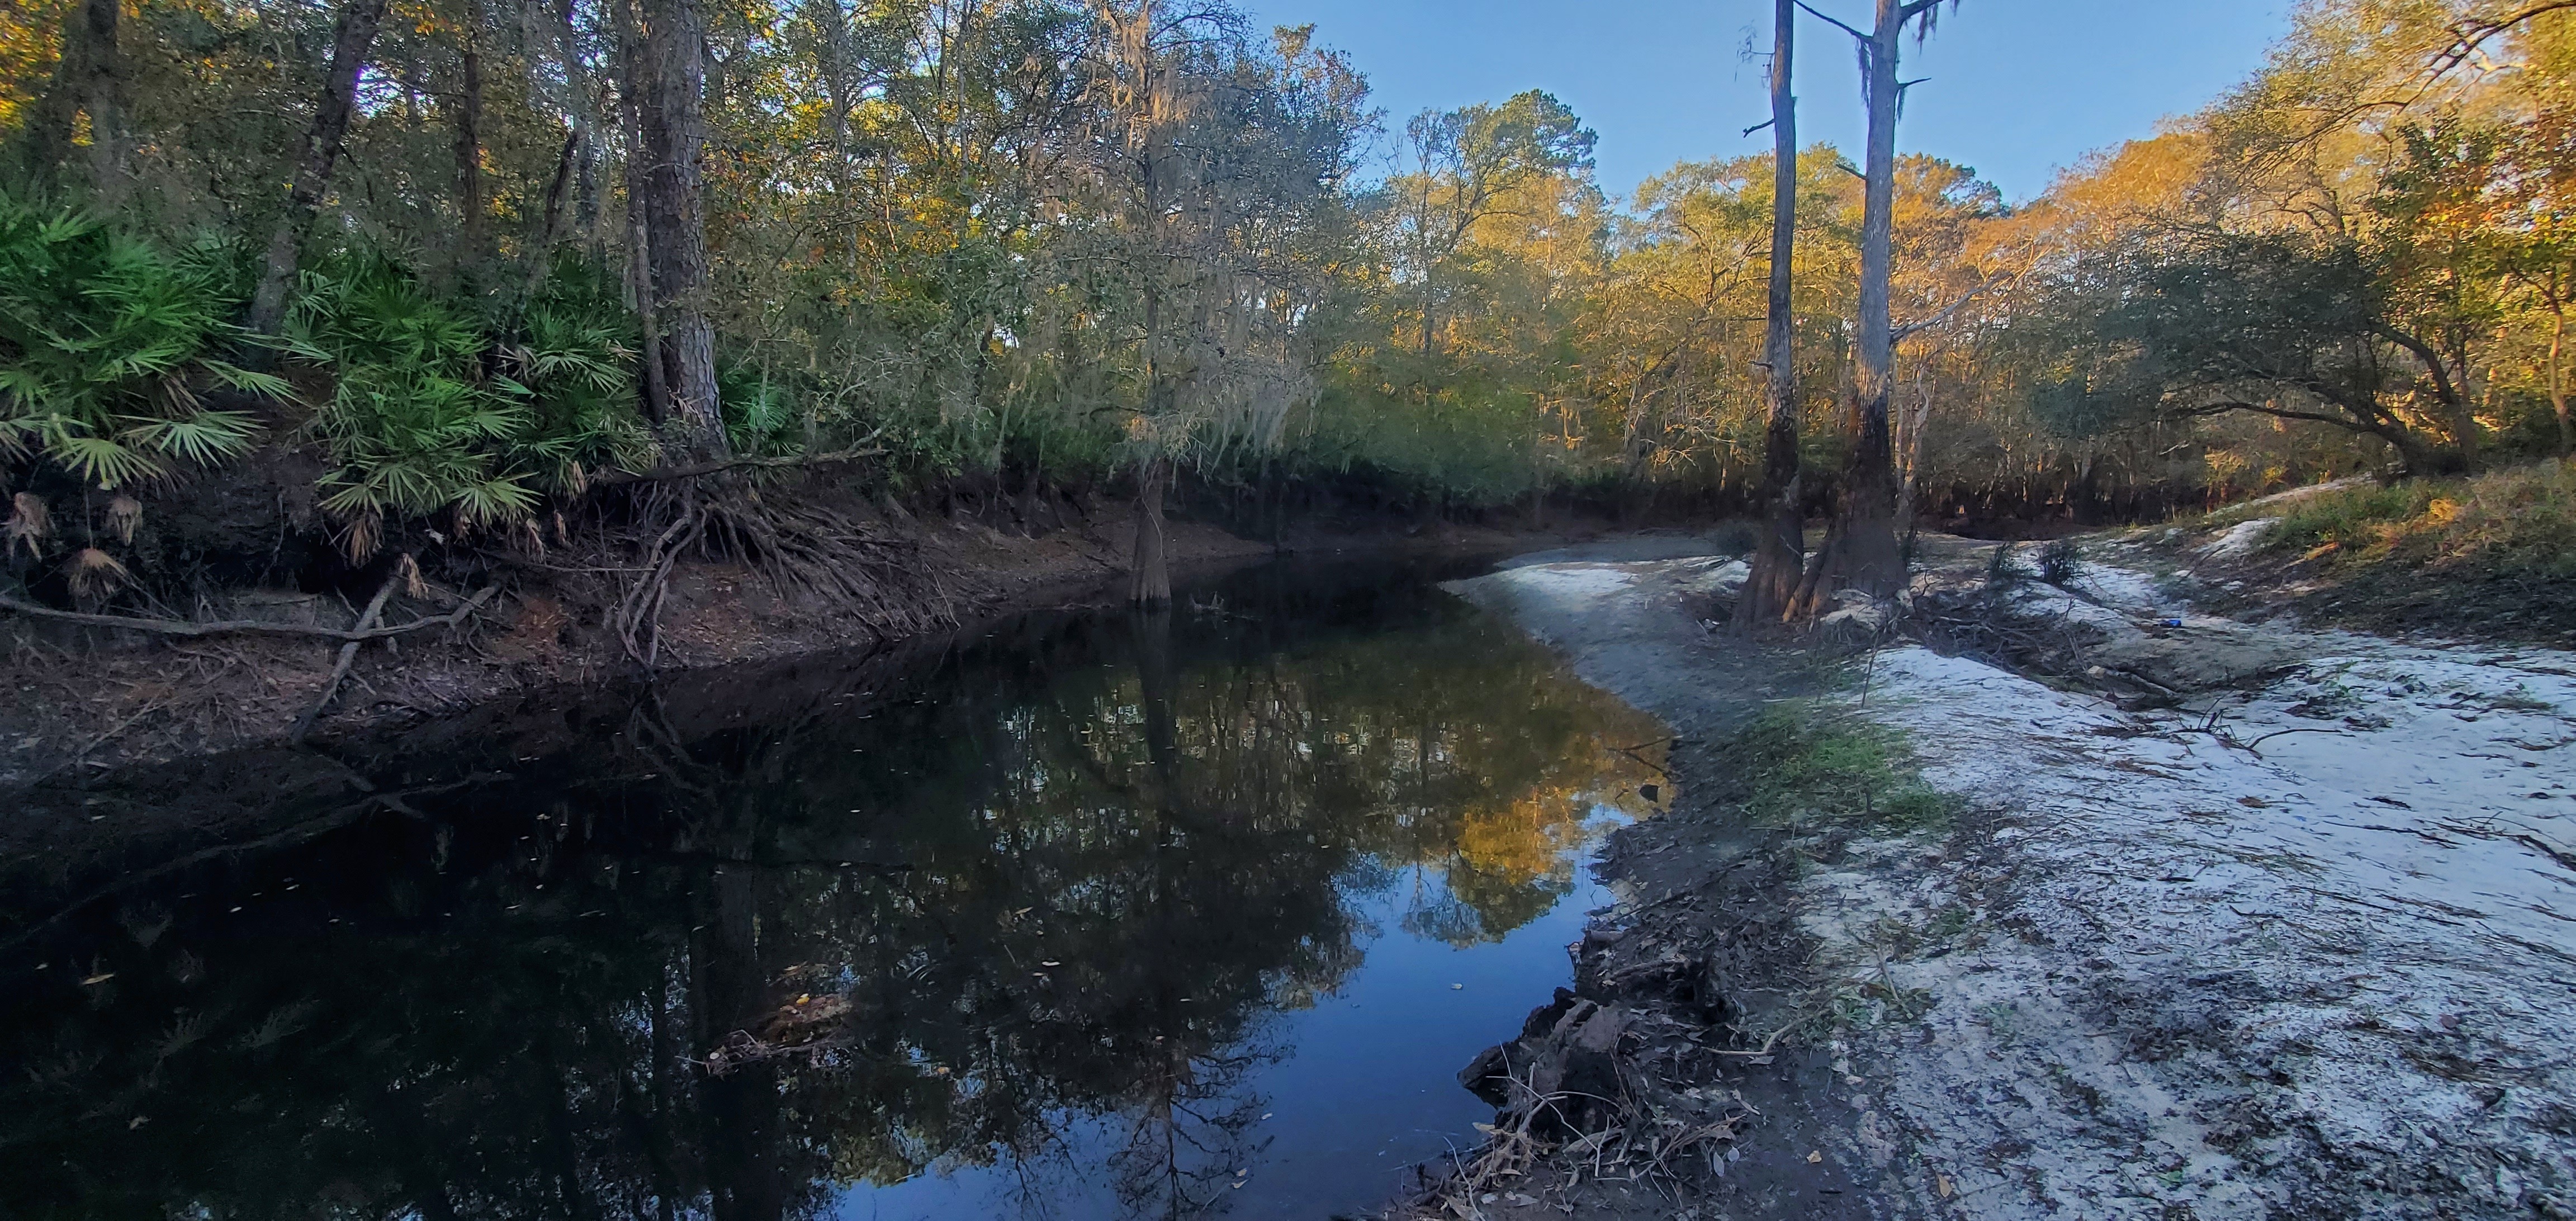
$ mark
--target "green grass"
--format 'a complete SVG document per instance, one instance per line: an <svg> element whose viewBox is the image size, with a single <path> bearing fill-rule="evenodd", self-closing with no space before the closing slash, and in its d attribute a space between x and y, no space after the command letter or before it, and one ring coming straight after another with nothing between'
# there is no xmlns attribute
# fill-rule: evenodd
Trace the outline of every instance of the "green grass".
<svg viewBox="0 0 2576 1221"><path fill-rule="evenodd" d="M1810 705L1794 704L1774 707L1734 736L1720 751L1733 770L1737 804L1754 823L1776 826L1808 826L1826 823L1859 823L1900 832L1948 827L1958 810L1957 799L1932 788L1921 780L1911 751L1900 733L1871 723L1829 715Z"/></svg>
<svg viewBox="0 0 2576 1221"><path fill-rule="evenodd" d="M2394 566L2419 569L2469 568L2481 572L2558 579L2576 578L2576 462L2554 461L2503 469L2467 479L2432 479L2324 493L2293 503L2264 542L2264 550L2324 560L2330 568Z"/></svg>
<svg viewBox="0 0 2576 1221"><path fill-rule="evenodd" d="M2447 636L2564 644L2576 640L2576 461L2558 460L2511 467L2468 478L2419 480L2317 494L2270 511L2281 519L2260 544L2263 558L2295 565L2286 571L2320 583L2294 599L2304 612L2367 628L2426 630ZM2212 516L2214 526L2266 515L2267 509L2239 507Z"/></svg>

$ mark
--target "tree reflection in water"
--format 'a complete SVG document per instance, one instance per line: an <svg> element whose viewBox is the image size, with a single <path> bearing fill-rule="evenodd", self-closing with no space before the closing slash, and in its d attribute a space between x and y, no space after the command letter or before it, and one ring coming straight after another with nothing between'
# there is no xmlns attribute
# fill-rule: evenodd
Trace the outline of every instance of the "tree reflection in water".
<svg viewBox="0 0 2576 1221"><path fill-rule="evenodd" d="M1546 910L1571 886L1587 817L1654 778L1645 760L1618 750L1659 737L1654 724L1567 678L1547 655L1418 583L1345 582L1285 570L1238 578L1165 615L1044 616L934 654L772 694L758 717L682 716L648 695L574 748L488 776L419 785L306 842L205 862L72 912L0 960L0 1217L800 1217L820 1214L851 1187L995 1166L1034 1209L1104 1185L1127 1216L1190 1216L1221 1206L1259 1154L1257 1070L1286 1054L1281 1017L1337 991L1371 937L1362 902L1395 901L1405 931L1462 946L1498 938Z"/></svg>

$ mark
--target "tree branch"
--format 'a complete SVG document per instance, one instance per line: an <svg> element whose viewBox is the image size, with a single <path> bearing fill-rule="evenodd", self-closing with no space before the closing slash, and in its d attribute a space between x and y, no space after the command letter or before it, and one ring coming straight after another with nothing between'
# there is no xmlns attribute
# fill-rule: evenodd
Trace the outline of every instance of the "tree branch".
<svg viewBox="0 0 2576 1221"><path fill-rule="evenodd" d="M2428 81L2437 80L2468 60L2484 43L2515 27L2552 12L2576 9L2576 0L2543 0L2508 16L2484 20L2463 20L2452 27L2455 35L2455 40L2435 57Z"/></svg>
<svg viewBox="0 0 2576 1221"><path fill-rule="evenodd" d="M1873 40L1871 36L1815 8L1804 0L1794 0L1798 7L1811 15L1836 27L1865 45L1872 44Z"/></svg>
<svg viewBox="0 0 2576 1221"><path fill-rule="evenodd" d="M335 698L353 663L362 643L352 640L342 645L333 670L318 700L298 719L289 735L290 745L301 745L307 737L314 723ZM371 629L401 578L398 570L389 574L356 623L355 629L362 632Z"/></svg>
<svg viewBox="0 0 2576 1221"><path fill-rule="evenodd" d="M0 609L31 616L92 626L152 632L167 635L194 637L233 633L281 635L358 642L403 635L433 627L458 625L499 591L499 586L490 586L470 597L451 614L420 618L400 626L342 629L249 620L198 622L70 612L27 603L0 594Z"/></svg>
<svg viewBox="0 0 2576 1221"><path fill-rule="evenodd" d="M2012 278L2012 272L2000 270L1935 314L1920 321L1900 325L1893 328L1893 342L1901 342L1915 334L1944 323L1984 292Z"/></svg>
<svg viewBox="0 0 2576 1221"><path fill-rule="evenodd" d="M2411 353L2424 363L2435 385L2435 389L2445 406L2456 408L2460 406L2460 399L2449 376L2447 367L2439 354L2430 343L2386 324L2380 324L2372 327L2382 337ZM2576 6L2576 0L2569 0L2570 6Z"/></svg>

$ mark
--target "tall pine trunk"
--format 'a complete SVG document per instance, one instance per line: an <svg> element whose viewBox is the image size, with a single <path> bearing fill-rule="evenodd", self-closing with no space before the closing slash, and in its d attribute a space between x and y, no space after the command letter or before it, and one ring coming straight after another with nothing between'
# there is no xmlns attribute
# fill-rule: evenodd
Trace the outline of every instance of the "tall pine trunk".
<svg viewBox="0 0 2576 1221"><path fill-rule="evenodd" d="M1734 621L1741 631L1781 619L1788 610L1804 575L1804 522L1800 438L1801 431L1794 352L1793 302L1798 150L1792 78L1796 0L1777 0L1771 82L1771 101L1775 142L1775 176L1766 321L1764 399L1767 416L1758 541Z"/></svg>
<svg viewBox="0 0 2576 1221"><path fill-rule="evenodd" d="M643 59L648 71L638 95L642 206L651 315L658 334L657 355L667 410L659 426L667 458L682 462L701 462L726 456L714 354L714 330L704 304L709 276L702 163L706 143L702 104L705 74L703 21L697 0L648 0L644 6Z"/></svg>
<svg viewBox="0 0 2576 1221"><path fill-rule="evenodd" d="M1859 294L1855 332L1854 399L1849 458L1838 492L1836 516L1827 541L1807 576L1792 613L1811 617L1829 608L1839 590L1856 590L1877 598L1891 596L1902 586L1905 574L1893 523L1897 489L1890 422L1894 347L1890 297L1896 123L1899 99L1898 66L1902 28L1908 19L1929 7L1896 0L1877 0L1877 20L1866 46L1864 91L1868 118Z"/></svg>
<svg viewBox="0 0 2576 1221"><path fill-rule="evenodd" d="M353 114L357 79L368 56L386 8L386 0L350 0L337 21L330 62L305 144L305 154L292 179L283 214L273 230L248 318L251 331L273 335L281 324L303 241L325 196Z"/></svg>

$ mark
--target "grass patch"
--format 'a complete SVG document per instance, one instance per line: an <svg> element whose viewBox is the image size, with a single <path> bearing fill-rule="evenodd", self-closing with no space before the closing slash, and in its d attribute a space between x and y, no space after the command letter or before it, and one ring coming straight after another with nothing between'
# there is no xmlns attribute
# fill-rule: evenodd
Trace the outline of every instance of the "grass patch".
<svg viewBox="0 0 2576 1221"><path fill-rule="evenodd" d="M1958 812L1958 800L1922 782L1912 752L1899 732L1869 722L1827 716L1807 705L1781 705L1769 710L1730 739L1719 753L1732 767L1737 803L1749 819L1763 825L1792 827L1855 822L1906 831L1948 827Z"/></svg>
<svg viewBox="0 0 2576 1221"><path fill-rule="evenodd" d="M2299 570L2327 581L2327 589L2300 598L2303 609L2331 619L2377 628L2420 628L2455 634L2564 643L2576 637L2576 461L2558 460L2507 468L2468 478L2414 480L2388 487L2369 486L2320 493L2273 510L2280 520L2259 543L2266 557L2302 561ZM2221 526L2265 513L2242 507L2212 517Z"/></svg>
<svg viewBox="0 0 2576 1221"><path fill-rule="evenodd" d="M2331 567L2394 565L2412 568L2472 567L2489 572L2557 579L2576 578L2576 462L2555 461L2500 470L2471 478L2414 480L2388 487L2362 487L2320 494L2292 503L2262 544L2266 552L2291 552L2326 560Z"/></svg>

